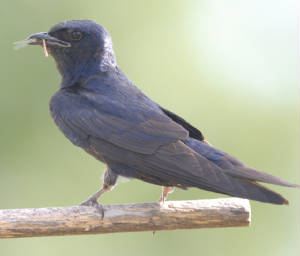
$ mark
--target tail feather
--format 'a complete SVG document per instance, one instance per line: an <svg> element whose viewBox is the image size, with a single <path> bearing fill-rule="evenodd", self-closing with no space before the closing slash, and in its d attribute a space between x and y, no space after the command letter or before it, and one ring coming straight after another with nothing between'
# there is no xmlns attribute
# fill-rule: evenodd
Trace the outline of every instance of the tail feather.
<svg viewBox="0 0 300 256"><path fill-rule="evenodd" d="M246 166L240 161L228 154L223 152L220 150L206 144L200 141L195 139L190 138L184 141L185 144L200 155L204 157L219 167L227 174L232 177L262 182L284 186L291 187L299 187L299 186L286 181L282 179L266 173L250 168Z"/></svg>
<svg viewBox="0 0 300 256"><path fill-rule="evenodd" d="M252 181L256 181L268 183L278 185L289 187L299 187L299 185L288 182L283 179L280 178L261 171L255 170L255 169L244 166L239 166L232 169L225 169L224 172L234 177L243 178L248 179Z"/></svg>
<svg viewBox="0 0 300 256"><path fill-rule="evenodd" d="M246 190L246 195L242 194L241 198L242 197L249 199L258 201L263 202L275 204L282 204L287 205L289 204L288 200L278 193L273 191L254 181L247 180L243 180L245 181L240 183L243 188L243 190ZM239 192L233 194L233 196L240 196Z"/></svg>
<svg viewBox="0 0 300 256"><path fill-rule="evenodd" d="M282 205L287 205L289 204L288 200L278 193L275 192L261 185L254 181L243 179L239 179L237 178L233 185L232 189L228 190L228 189L221 190L223 189L218 189L210 187L203 187L203 184L197 186L195 183L195 187L196 187L210 191L229 195L231 196L254 200L262 202L275 204Z"/></svg>

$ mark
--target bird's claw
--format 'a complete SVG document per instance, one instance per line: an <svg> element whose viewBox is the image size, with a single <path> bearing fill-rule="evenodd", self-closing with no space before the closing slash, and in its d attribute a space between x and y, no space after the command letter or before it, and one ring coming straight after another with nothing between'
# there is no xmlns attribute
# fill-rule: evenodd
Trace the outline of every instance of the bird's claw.
<svg viewBox="0 0 300 256"><path fill-rule="evenodd" d="M96 208L101 212L101 217L102 215L101 219L105 218L104 217L104 209L102 205L96 200L92 199L89 199L79 204L81 206L95 207Z"/></svg>
<svg viewBox="0 0 300 256"><path fill-rule="evenodd" d="M159 200L158 201L159 205L162 206L165 202L165 197L161 196Z"/></svg>

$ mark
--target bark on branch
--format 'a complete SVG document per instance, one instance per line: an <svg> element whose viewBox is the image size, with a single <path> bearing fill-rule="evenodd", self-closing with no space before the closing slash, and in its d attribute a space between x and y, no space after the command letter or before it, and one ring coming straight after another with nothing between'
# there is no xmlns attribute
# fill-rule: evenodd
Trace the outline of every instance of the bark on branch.
<svg viewBox="0 0 300 256"><path fill-rule="evenodd" d="M121 232L153 231L164 230L186 229L249 226L250 222L250 205L248 200L236 198L225 198L221 199L184 201L167 201L162 205L155 203L146 203L111 205L104 205L104 219L97 208L84 206L61 207L26 209L10 209L0 210L0 238L34 237L43 236L75 235L82 234L95 234Z"/></svg>

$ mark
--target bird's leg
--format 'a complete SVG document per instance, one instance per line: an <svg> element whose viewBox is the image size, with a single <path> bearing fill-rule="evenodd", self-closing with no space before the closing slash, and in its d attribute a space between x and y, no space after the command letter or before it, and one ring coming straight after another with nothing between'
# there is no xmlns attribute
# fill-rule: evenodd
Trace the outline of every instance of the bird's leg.
<svg viewBox="0 0 300 256"><path fill-rule="evenodd" d="M162 193L160 198L158 202L161 204L163 204L164 203L166 199L168 194L173 192L174 191L174 187L170 186L163 186L162 189Z"/></svg>
<svg viewBox="0 0 300 256"><path fill-rule="evenodd" d="M97 201L100 196L105 192L111 190L111 188L103 186L103 187L94 194L91 196L86 200L79 205L88 206L97 206L98 203L99 205L98 201Z"/></svg>
<svg viewBox="0 0 300 256"><path fill-rule="evenodd" d="M108 167L104 174L104 180L103 187L85 201L80 204L82 206L92 206L97 208L101 211L102 217L103 219L104 217L104 211L102 206L98 201L99 198L104 192L112 190L117 180L117 176L114 172L113 173L109 167Z"/></svg>
<svg viewBox="0 0 300 256"><path fill-rule="evenodd" d="M174 191L174 187L170 186L162 186L162 193L158 202L161 206L165 201L166 199L168 194L173 192ZM156 231L152 231L152 232L153 238L156 233Z"/></svg>

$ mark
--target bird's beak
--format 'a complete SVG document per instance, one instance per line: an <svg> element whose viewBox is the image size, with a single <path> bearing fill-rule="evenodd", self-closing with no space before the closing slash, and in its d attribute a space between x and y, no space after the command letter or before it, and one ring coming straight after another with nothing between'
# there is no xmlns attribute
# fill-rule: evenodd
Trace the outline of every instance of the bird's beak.
<svg viewBox="0 0 300 256"><path fill-rule="evenodd" d="M46 32L39 32L41 33L36 33L29 36L27 40L31 40L31 43L30 41L29 45L42 45L44 40L46 41L47 45L53 46L66 47L71 47L71 44L68 42L60 40L52 36L51 36ZM32 41L33 39L35 41Z"/></svg>

